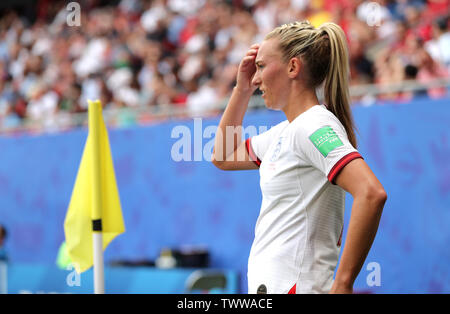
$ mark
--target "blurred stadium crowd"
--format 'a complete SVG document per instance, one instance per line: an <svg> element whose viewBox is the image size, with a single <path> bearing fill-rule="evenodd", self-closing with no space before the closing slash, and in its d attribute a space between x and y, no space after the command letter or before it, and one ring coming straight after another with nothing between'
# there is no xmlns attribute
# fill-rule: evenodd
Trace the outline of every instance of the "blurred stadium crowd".
<svg viewBox="0 0 450 314"><path fill-rule="evenodd" d="M425 83L436 78L448 78L450 69L450 37L449 24L450 0L353 1L349 0L166 0L77 1L81 7L81 26L68 26L67 21L67 1L38 0L29 11L6 9L0 15L0 125L5 129L19 126L24 119L43 121L44 126L51 128L56 117L86 111L86 99L100 99L106 108L141 107L163 108L171 104L197 114L209 109L228 96L233 86L239 62L251 44L262 41L265 34L278 25L296 20L308 19L315 27L328 20L338 23L346 32L349 42L352 85L369 84L391 84L413 79ZM446 96L447 88L439 87L408 93L394 93L378 96L383 99L398 100L408 99L417 94L427 94L431 97Z"/></svg>

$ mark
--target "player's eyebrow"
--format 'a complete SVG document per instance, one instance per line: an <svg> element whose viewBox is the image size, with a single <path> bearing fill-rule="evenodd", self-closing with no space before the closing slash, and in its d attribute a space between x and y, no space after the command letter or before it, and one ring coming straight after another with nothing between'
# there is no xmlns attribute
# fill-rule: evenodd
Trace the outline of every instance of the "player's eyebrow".
<svg viewBox="0 0 450 314"><path fill-rule="evenodd" d="M256 60L255 63L255 65L259 66L260 65L263 63L262 60Z"/></svg>

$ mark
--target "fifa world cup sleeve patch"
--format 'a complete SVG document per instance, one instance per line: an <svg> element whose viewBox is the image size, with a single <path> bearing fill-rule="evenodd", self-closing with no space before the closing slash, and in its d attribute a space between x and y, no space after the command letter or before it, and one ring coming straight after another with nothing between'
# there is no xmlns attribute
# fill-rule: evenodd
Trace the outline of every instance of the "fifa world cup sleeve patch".
<svg viewBox="0 0 450 314"><path fill-rule="evenodd" d="M313 144L325 158L327 155L336 148L344 145L343 143L333 129L329 126L326 126L319 129L312 134L309 138Z"/></svg>

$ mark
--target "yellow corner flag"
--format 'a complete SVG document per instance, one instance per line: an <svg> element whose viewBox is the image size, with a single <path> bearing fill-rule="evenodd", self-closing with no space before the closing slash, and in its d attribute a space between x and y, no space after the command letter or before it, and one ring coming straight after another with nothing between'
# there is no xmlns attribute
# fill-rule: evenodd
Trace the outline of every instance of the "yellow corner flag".
<svg viewBox="0 0 450 314"><path fill-rule="evenodd" d="M101 232L102 236L103 250L118 235L125 231L120 202L109 143L107 130L101 112L101 104L98 100L94 102L89 101L89 132L85 146L64 224L68 255L71 259L78 273L83 272L93 266L93 232Z"/></svg>

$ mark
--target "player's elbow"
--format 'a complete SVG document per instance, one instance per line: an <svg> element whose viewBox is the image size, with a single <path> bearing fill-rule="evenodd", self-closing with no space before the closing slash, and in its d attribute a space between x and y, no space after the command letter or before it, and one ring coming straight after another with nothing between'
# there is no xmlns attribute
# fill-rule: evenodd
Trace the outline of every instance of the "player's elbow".
<svg viewBox="0 0 450 314"><path fill-rule="evenodd" d="M217 160L217 159L214 152L213 152L211 157L211 161L214 166L221 170L227 170L226 168L226 164L224 160Z"/></svg>
<svg viewBox="0 0 450 314"><path fill-rule="evenodd" d="M373 200L377 203L384 206L384 205L387 200L387 193L384 188L381 185L378 187L373 188L373 190L370 194Z"/></svg>
<svg viewBox="0 0 450 314"><path fill-rule="evenodd" d="M377 183L368 183L363 190L363 196L365 200L369 203L373 205L371 207L378 211L382 211L384 205L388 198L387 193L383 187L379 182L375 182Z"/></svg>
<svg viewBox="0 0 450 314"><path fill-rule="evenodd" d="M211 161L213 165L219 169L223 170L225 170L221 168L223 168L223 163L220 162L215 159L214 156L213 156Z"/></svg>
<svg viewBox="0 0 450 314"><path fill-rule="evenodd" d="M379 198L380 202L384 205L386 202L388 197L387 193L384 189L383 187L382 190L379 191Z"/></svg>

